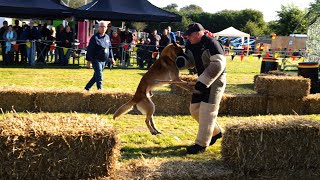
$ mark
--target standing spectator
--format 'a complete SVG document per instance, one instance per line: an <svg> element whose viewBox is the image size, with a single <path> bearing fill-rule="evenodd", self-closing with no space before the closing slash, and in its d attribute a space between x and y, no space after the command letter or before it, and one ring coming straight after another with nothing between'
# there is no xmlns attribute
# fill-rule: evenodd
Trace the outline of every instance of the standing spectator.
<svg viewBox="0 0 320 180"><path fill-rule="evenodd" d="M29 41L33 41L35 40L39 41L41 38L40 32L39 32L38 28L34 26L34 22L32 21L30 21L30 25L28 29L28 33L29 32L26 42L27 43L32 43ZM33 51L32 53L32 48L36 49L37 47L36 43L34 43L34 46L36 47L27 47L27 55L29 62L29 63L32 67L34 65L34 61L35 55Z"/></svg>
<svg viewBox="0 0 320 180"><path fill-rule="evenodd" d="M182 46L186 45L185 44L184 39L181 35L181 33L182 32L178 31L177 31L176 35L177 33L176 39L176 43Z"/></svg>
<svg viewBox="0 0 320 180"><path fill-rule="evenodd" d="M118 58L120 59L121 57L119 53L120 53L120 49L121 39L117 32L113 32L111 37L110 38L111 43L112 45L113 53L115 60Z"/></svg>
<svg viewBox="0 0 320 180"><path fill-rule="evenodd" d="M38 62L45 63L45 59L47 56L49 51L49 47L48 43L49 44L48 40L50 39L50 31L47 27L47 23L45 23L41 29L40 33L41 35L41 43L39 45L40 48L37 49L39 49L38 58Z"/></svg>
<svg viewBox="0 0 320 180"><path fill-rule="evenodd" d="M19 20L15 20L15 27L14 25L13 29L16 33L17 35L17 39L19 40L20 38L20 34L21 36L22 30L23 30L21 26L19 26L19 22L20 24ZM18 46L19 44L18 49L15 54L15 61L17 65L19 62L19 54L20 52L22 56L22 48L20 44L21 44L18 40L17 42ZM21 62L22 60L23 56L22 58L21 56Z"/></svg>
<svg viewBox="0 0 320 180"><path fill-rule="evenodd" d="M48 39L50 46L55 44L56 36L56 32L55 27L52 26L50 31L50 35ZM56 52L54 53L55 50L52 50L52 52L49 46L51 60L50 60L52 63L53 59L53 55L56 53L58 52Z"/></svg>
<svg viewBox="0 0 320 180"><path fill-rule="evenodd" d="M68 50L63 52L62 65L68 65L69 60L72 46L73 40L73 32L71 30L70 26L66 26L65 31L62 35L61 39L62 41L62 47L64 48L68 48Z"/></svg>
<svg viewBox="0 0 320 180"><path fill-rule="evenodd" d="M18 39L21 42L19 46L19 50L21 53L21 63L26 63L27 61L27 51L26 47L27 48L25 43L28 38L29 34L29 29L28 25L24 25L21 33Z"/></svg>
<svg viewBox="0 0 320 180"><path fill-rule="evenodd" d="M113 32L112 28L112 24L110 22L107 27L107 29L106 34L110 37L111 37Z"/></svg>
<svg viewBox="0 0 320 180"><path fill-rule="evenodd" d="M150 34L148 38L150 39L150 45L153 45L154 47L153 51L154 49L154 51L158 49L156 48L159 47L159 43L161 39L161 37L157 34L157 30L154 30L151 35Z"/></svg>
<svg viewBox="0 0 320 180"><path fill-rule="evenodd" d="M168 30L166 29L164 29L163 34L161 37L161 39L159 43L159 48L160 54L164 48L169 44L171 43L171 41L169 37Z"/></svg>
<svg viewBox="0 0 320 180"><path fill-rule="evenodd" d="M4 33L8 30L8 23L7 21L3 21L3 27L0 28L0 40L2 51L2 55L3 63L7 62L6 60L6 56L5 52L6 48L5 45L6 43L3 38Z"/></svg>
<svg viewBox="0 0 320 180"><path fill-rule="evenodd" d="M55 60L56 59L55 63L58 64L62 64L63 55L62 42L62 38L61 40L62 35L64 32L64 28L62 24L61 24L57 27L56 38L56 44L57 46L56 51L58 51L54 54L56 54Z"/></svg>
<svg viewBox="0 0 320 180"><path fill-rule="evenodd" d="M129 51L128 51L133 40L132 33L130 32L128 27L126 27L124 32L122 32L121 42L125 44L124 45L122 49L122 55L124 52L124 56L125 64L127 67L130 63L129 62L130 57L129 56Z"/></svg>
<svg viewBox="0 0 320 180"><path fill-rule="evenodd" d="M13 28L11 24L8 28L8 30L4 33L3 38L4 39L6 43L5 44L6 48L5 49L6 58L5 65L9 65L8 64L12 65L14 62L14 51L13 44L15 44L17 39L17 35L15 31L13 31Z"/></svg>
<svg viewBox="0 0 320 180"><path fill-rule="evenodd" d="M97 89L102 89L103 73L103 71L107 63L112 62L110 63L114 64L113 52L112 52L110 39L108 35L106 34L107 22L103 21L102 20L99 24L99 32L92 36L90 40L89 44L87 48L87 53L86 58L87 60L92 62L92 66L94 70L94 72L93 76L90 81L89 81L85 87L85 90L89 91L92 86L93 86L95 82L97 86ZM111 61L110 59L111 56Z"/></svg>

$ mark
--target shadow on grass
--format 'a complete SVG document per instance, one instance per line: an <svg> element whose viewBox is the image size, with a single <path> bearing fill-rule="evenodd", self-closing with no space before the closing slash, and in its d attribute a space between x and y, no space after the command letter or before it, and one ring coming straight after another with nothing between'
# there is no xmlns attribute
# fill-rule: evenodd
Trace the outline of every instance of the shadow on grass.
<svg viewBox="0 0 320 180"><path fill-rule="evenodd" d="M160 158L169 157L181 157L186 156L186 146L180 146L160 147L148 147L134 148L125 146L121 150L121 155L123 160L127 160L141 158L142 155L145 158L152 158L156 157Z"/></svg>

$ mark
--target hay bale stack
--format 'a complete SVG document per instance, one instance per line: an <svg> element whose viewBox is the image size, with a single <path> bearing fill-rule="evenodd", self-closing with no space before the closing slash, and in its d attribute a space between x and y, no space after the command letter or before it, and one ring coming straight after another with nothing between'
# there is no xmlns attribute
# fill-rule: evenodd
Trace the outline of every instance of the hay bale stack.
<svg viewBox="0 0 320 180"><path fill-rule="evenodd" d="M166 92L154 92L154 97L153 95L152 99L155 105L155 114L158 115L183 115L190 114L189 111L189 107L191 99L191 96L190 98L178 95L173 94Z"/></svg>
<svg viewBox="0 0 320 180"><path fill-rule="evenodd" d="M5 115L4 120L0 121L0 129L1 133L0 140L0 156L1 160L0 169L0 176L4 179L85 179L112 175L119 152L117 145L118 141L115 132L111 127L106 125L106 121L95 117L90 117L84 118L78 115L61 115L45 114L21 116L15 114Z"/></svg>
<svg viewBox="0 0 320 180"><path fill-rule="evenodd" d="M0 108L4 111L12 111L12 110L20 112L27 111L31 112L35 110L34 102L35 98L35 95L31 89L24 88L10 87L4 87L0 88Z"/></svg>
<svg viewBox="0 0 320 180"><path fill-rule="evenodd" d="M112 114L122 105L127 102L133 97L133 93L128 92L116 91L101 91L99 92L93 92L90 96L89 111L91 112L103 114Z"/></svg>
<svg viewBox="0 0 320 180"><path fill-rule="evenodd" d="M317 94L313 94L306 97L305 100L306 110L305 110L307 114L320 114L320 95L319 93Z"/></svg>
<svg viewBox="0 0 320 180"><path fill-rule="evenodd" d="M306 113L305 102L306 102L304 98L299 99L282 97L268 97L267 111L266 109L267 114L281 114L285 115L290 114L304 114Z"/></svg>
<svg viewBox="0 0 320 180"><path fill-rule="evenodd" d="M298 117L274 117L268 120L250 119L230 122L226 127L224 137L222 143L222 158L228 165L236 169L246 172L257 172L265 170L274 170L279 171L291 170L316 169L320 168L320 122L314 121L297 116Z"/></svg>
<svg viewBox="0 0 320 180"><path fill-rule="evenodd" d="M255 90L260 94L264 94L262 95L281 97L287 97L302 98L310 94L310 79L301 77L281 76L260 76L256 78L255 86Z"/></svg>
<svg viewBox="0 0 320 180"><path fill-rule="evenodd" d="M40 91L36 92L36 99L35 103L37 111L52 112L87 112L89 109L90 96L86 93L82 91L60 90L46 90L44 91Z"/></svg>
<svg viewBox="0 0 320 180"><path fill-rule="evenodd" d="M254 84L256 83L256 79L259 77L264 76L281 76L279 77L287 76L296 77L296 75L289 74L281 71L270 71L267 73L262 73L254 76Z"/></svg>
<svg viewBox="0 0 320 180"><path fill-rule="evenodd" d="M228 109L228 115L259 115L266 114L267 101L267 97L263 95L257 94L239 94L237 95L228 95L227 105Z"/></svg>

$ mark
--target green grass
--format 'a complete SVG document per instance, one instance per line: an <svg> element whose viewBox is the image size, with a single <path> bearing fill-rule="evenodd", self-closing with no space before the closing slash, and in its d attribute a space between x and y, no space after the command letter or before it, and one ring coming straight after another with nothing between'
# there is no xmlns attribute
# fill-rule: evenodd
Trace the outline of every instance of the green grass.
<svg viewBox="0 0 320 180"><path fill-rule="evenodd" d="M86 84L92 76L94 70L81 67L64 68L53 66L45 66L34 68L14 66L8 68L4 67L0 68L0 86L7 86L30 87L46 89L49 88L83 89ZM227 60L227 77L228 85L227 83L226 93L254 93L253 88L253 77L260 72L260 66L261 62L254 58L251 62L247 57L242 62L238 56L232 61L229 57ZM123 69L115 68L111 70L107 69L104 72L104 89L110 89L130 91L135 91L136 88L142 76L147 71L134 68ZM169 90L168 86L159 88L158 90ZM180 73L187 73L187 71L183 71ZM132 66L136 68L136 65Z"/></svg>

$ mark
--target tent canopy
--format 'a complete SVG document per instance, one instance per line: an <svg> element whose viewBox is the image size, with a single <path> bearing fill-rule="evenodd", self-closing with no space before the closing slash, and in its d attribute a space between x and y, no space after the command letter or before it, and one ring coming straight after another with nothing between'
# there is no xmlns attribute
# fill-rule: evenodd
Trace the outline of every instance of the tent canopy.
<svg viewBox="0 0 320 180"><path fill-rule="evenodd" d="M220 36L233 37L250 37L250 34L248 34L236 29L237 28L231 27L228 28L216 33L213 34L218 37Z"/></svg>
<svg viewBox="0 0 320 180"><path fill-rule="evenodd" d="M9 17L30 18L40 18L51 19L62 18L71 17L74 10L72 9L57 3L51 0L0 0L0 17Z"/></svg>
<svg viewBox="0 0 320 180"><path fill-rule="evenodd" d="M181 16L168 12L157 7L153 5L147 0L119 0L115 1L111 0L96 0L84 6L80 7L76 13L76 18L81 19L111 20L132 21L138 21L161 22L168 22L181 21Z"/></svg>

